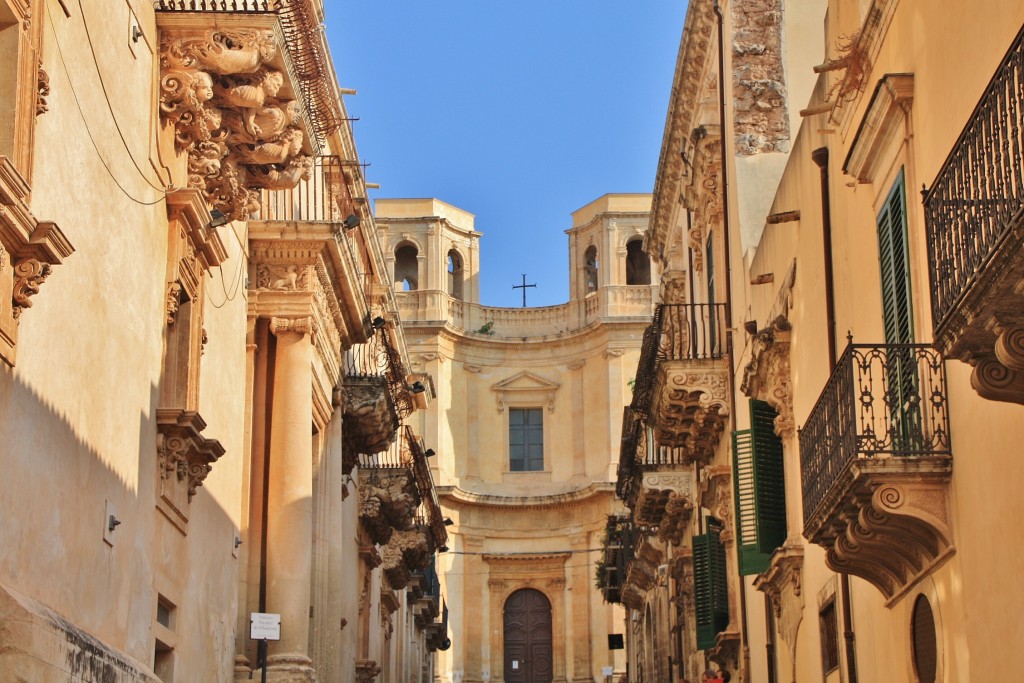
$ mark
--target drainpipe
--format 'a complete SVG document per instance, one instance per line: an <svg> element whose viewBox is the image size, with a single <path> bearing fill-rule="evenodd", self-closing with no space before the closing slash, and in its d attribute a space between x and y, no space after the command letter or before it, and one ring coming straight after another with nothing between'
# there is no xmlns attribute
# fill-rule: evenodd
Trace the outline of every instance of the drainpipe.
<svg viewBox="0 0 1024 683"><path fill-rule="evenodd" d="M718 0L713 0L713 9L717 17L719 84L720 147L722 185L723 232L726 270L725 277L726 293L725 309L726 327L726 355L728 359L730 412L734 427L736 411L735 386L735 374L733 365L732 298L731 274L732 268L730 228L729 187L727 168L726 112L724 42L724 18ZM740 637L742 682L748 679L750 668L750 658L747 640L747 610L744 578L737 567L737 575L739 579Z"/></svg>
<svg viewBox="0 0 1024 683"><path fill-rule="evenodd" d="M812 151L812 159L820 170L822 217L822 230L824 246L825 285L826 305L826 324L828 336L829 371L830 375L835 370L837 363L835 306L834 301L834 284L831 225L831 213L828 164L829 152L825 146ZM858 683L856 659L855 634L852 623L849 574L839 573L847 670L849 683Z"/></svg>

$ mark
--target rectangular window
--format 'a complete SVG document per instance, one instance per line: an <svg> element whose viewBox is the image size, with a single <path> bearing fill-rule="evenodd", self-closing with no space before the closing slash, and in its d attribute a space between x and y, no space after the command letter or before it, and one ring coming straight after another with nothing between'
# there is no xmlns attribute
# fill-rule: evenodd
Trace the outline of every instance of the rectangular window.
<svg viewBox="0 0 1024 683"><path fill-rule="evenodd" d="M510 471L543 471L544 466L543 457L543 411L539 408L510 408L509 413L509 455Z"/></svg>
<svg viewBox="0 0 1024 683"><path fill-rule="evenodd" d="M774 423L778 413L764 401L750 400L751 429L733 432L734 483L738 540L738 557L741 575L761 574L768 568L771 555L785 540L787 533L782 440L775 434Z"/></svg>
<svg viewBox="0 0 1024 683"><path fill-rule="evenodd" d="M837 623L836 604L833 598L819 611L819 624L821 643L822 661L823 670L826 675L839 667L838 627Z"/></svg>

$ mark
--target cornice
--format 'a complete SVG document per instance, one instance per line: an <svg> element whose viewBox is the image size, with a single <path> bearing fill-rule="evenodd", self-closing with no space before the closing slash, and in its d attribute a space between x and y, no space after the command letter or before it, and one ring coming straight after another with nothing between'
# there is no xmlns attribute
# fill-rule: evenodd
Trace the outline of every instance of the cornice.
<svg viewBox="0 0 1024 683"><path fill-rule="evenodd" d="M584 488L557 494L530 496L503 496L471 492L456 486L440 486L436 487L439 498L445 503L452 506L464 506L516 509L528 508L539 509L554 509L578 506L595 498L614 495L614 482L593 482Z"/></svg>

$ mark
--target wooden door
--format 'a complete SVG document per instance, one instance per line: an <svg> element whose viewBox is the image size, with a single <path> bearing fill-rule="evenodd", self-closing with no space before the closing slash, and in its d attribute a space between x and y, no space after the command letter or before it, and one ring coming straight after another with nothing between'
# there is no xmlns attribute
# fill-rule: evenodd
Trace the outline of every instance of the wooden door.
<svg viewBox="0 0 1024 683"><path fill-rule="evenodd" d="M523 589L513 593L506 601L504 612L504 666L505 680L509 683L551 683L553 678L552 647L551 605L543 593L532 589Z"/></svg>

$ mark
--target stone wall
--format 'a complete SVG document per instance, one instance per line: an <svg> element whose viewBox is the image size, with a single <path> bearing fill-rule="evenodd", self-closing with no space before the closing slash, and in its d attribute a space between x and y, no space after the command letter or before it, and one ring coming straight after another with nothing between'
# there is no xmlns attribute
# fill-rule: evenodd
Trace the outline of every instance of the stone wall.
<svg viewBox="0 0 1024 683"><path fill-rule="evenodd" d="M786 104L787 94L783 65L782 42L783 0L733 0L731 11L733 27L732 58L735 141L737 155L746 156L767 152L788 152L790 147L790 131Z"/></svg>

